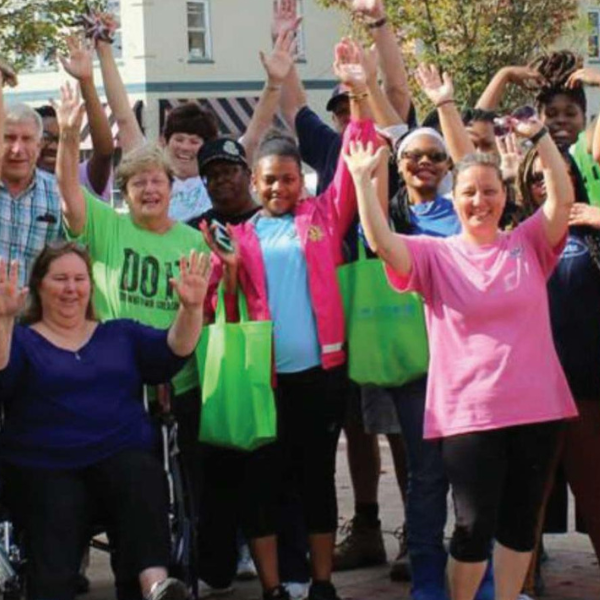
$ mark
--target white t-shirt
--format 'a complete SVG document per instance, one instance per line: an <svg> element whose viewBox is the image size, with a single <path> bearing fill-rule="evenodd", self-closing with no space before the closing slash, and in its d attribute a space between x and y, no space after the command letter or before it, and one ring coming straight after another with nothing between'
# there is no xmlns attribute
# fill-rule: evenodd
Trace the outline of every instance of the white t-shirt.
<svg viewBox="0 0 600 600"><path fill-rule="evenodd" d="M175 178L173 184L169 212L169 217L177 221L186 222L210 209L212 205L204 184L200 176L196 176L185 179L181 179Z"/></svg>

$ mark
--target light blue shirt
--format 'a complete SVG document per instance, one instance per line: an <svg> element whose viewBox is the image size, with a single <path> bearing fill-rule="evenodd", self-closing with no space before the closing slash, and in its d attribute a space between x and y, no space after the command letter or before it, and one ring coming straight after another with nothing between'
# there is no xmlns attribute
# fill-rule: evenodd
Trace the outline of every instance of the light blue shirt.
<svg viewBox="0 0 600 600"><path fill-rule="evenodd" d="M410 205L411 221L414 230L410 233L428 235L438 237L446 237L460 233L461 227L458 217L455 212L452 201L442 196L439 196L432 201L420 204Z"/></svg>
<svg viewBox="0 0 600 600"><path fill-rule="evenodd" d="M261 216L256 219L256 231L262 251L266 274L268 302L274 326L274 337L276 368L277 373L290 373L302 371L320 365L321 361L316 321L313 311L309 289L307 266L292 215L273 218Z"/></svg>
<svg viewBox="0 0 600 600"><path fill-rule="evenodd" d="M175 221L186 222L201 215L212 207L209 195L201 178L198 176L183 180L175 178L173 183L168 216Z"/></svg>

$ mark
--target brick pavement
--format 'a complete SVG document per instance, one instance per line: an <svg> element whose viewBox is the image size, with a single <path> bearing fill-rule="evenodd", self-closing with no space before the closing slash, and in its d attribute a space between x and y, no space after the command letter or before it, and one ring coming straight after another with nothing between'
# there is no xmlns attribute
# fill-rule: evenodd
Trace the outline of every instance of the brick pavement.
<svg viewBox="0 0 600 600"><path fill-rule="evenodd" d="M542 600L600 600L600 570L587 537L574 533L545 537L549 560L543 566L547 592L541 596ZM346 600L404 600L410 598L408 585L389 581L387 566L336 574L335 581L341 597ZM397 490L389 450L386 444L382 442L382 472L380 484L380 503L382 507L381 515L388 557L393 560L398 545L392 534L393 530L401 524L403 511ZM91 567L89 574L92 581L92 591L84 598L88 600L112 600L114 596L107 557L93 550ZM340 503L340 514L350 518L352 511L352 499L345 457L345 446L342 440L338 453L338 492ZM257 582L236 583L236 592L226 597L232 600L254 600L261 597Z"/></svg>

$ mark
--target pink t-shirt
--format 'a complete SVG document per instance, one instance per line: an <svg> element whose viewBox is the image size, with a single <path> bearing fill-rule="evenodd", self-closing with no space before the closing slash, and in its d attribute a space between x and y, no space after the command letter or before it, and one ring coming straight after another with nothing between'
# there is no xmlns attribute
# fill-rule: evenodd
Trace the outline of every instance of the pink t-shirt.
<svg viewBox="0 0 600 600"><path fill-rule="evenodd" d="M402 236L412 255L412 270L408 277L402 277L386 267L388 278L392 286L402 291L413 290L423 294L430 347L430 360L424 434L425 438L445 437L463 433L555 420L577 416L577 410L555 351L551 332L546 284L565 243L551 249L543 230L542 211L538 212L510 233L501 233L494 244L482 246L470 244L459 235L443 239L424 236Z"/></svg>

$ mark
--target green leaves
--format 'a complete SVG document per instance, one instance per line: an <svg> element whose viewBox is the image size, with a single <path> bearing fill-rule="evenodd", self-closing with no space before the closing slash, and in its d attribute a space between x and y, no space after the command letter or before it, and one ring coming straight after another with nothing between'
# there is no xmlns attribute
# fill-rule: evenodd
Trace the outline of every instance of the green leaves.
<svg viewBox="0 0 600 600"><path fill-rule="evenodd" d="M565 34L569 33L579 18L579 2L575 0L546 0L538 2L522 0L385 0L388 17L398 33L398 38L403 47L407 65L414 70L417 62L432 62L451 74L459 101L472 107L496 71L506 65L524 65L541 51L550 47ZM340 8L350 13L348 0L316 0L324 6ZM423 97L416 95L417 103L423 105ZM414 85L413 91L418 94L418 86Z"/></svg>

